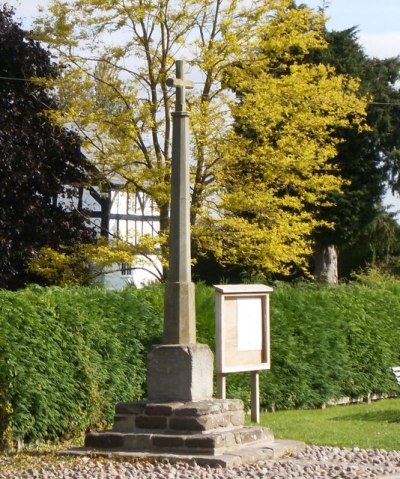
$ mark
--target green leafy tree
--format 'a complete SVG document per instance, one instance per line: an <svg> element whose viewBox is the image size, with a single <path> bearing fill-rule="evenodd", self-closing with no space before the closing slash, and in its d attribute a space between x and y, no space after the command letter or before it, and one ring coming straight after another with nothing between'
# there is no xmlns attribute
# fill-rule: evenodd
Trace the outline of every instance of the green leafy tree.
<svg viewBox="0 0 400 479"><path fill-rule="evenodd" d="M359 92L370 97L367 109L367 119L368 129L361 131L357 128L338 128L337 133L341 139L335 161L341 176L346 181L341 194L331 193L332 205L320 209L320 217L335 225L333 229L319 228L315 236L317 253L316 261L320 266L315 275L322 280L328 274L327 265L321 260L321 256L326 255L328 248L339 251L339 266L344 273L349 273L348 252L352 250L377 216L381 216L381 199L385 189L385 184L388 179L395 190L399 184L400 120L400 92L396 84L400 77L400 58L390 58L382 60L368 57L358 42L356 27L338 32L334 31L325 33L329 48L322 50L314 50L308 60L317 63L322 63L333 66L338 73L350 75L361 80ZM350 263L353 268L363 264L368 257L359 257L360 264ZM328 263L336 265L330 261L328 253ZM344 260L340 260L341 252Z"/></svg>
<svg viewBox="0 0 400 479"><path fill-rule="evenodd" d="M386 211L382 205L373 219L363 230L358 236L351 249L344 249L342 253L344 257L342 261L346 264L348 271L359 271L361 265L362 269L366 269L370 274L374 272L380 274L399 277L400 273L400 226L396 218L397 212Z"/></svg>
<svg viewBox="0 0 400 479"><path fill-rule="evenodd" d="M344 179L342 188L328 191L326 204L312 205L303 204L306 210L316 215L322 223L316 227L312 234L314 238L314 261L315 275L318 280L336 282L338 278L338 248L342 256L341 269L349 273L349 268L358 266L370 258L368 253L363 257L357 256L359 263L348 262L347 250L352 250L354 257L354 248L361 237L365 238L364 230L380 213L380 205L385 186L385 181L389 179L395 189L398 178L398 160L400 139L398 135L400 94L395 83L400 77L400 60L396 58L381 60L368 58L357 40L357 32L355 27L341 32L329 32L325 30L323 35L327 43L327 48L313 48L302 57L297 48L297 56L292 52L291 56L279 55L274 64L274 75L279 79L287 75L296 63L316 65L325 65L335 70L336 74L361 80L358 95L368 97L367 118L368 128L361 129L355 124L336 127L332 133L338 141L336 145L336 152L333 156L331 173ZM262 140L251 120L243 122L243 118L236 117L236 131L245 137L260 141ZM246 160L239 169L238 177L246 178ZM237 96L244 98L248 92L234 86ZM259 56L263 58L268 54L260 46ZM298 7L293 3L291 9L303 11L304 7ZM321 100L315 94L314 101L329 101L327 97ZM278 127L282 128L287 125L282 122ZM295 188L292 194L298 194ZM231 189L236 188L233 182Z"/></svg>
<svg viewBox="0 0 400 479"><path fill-rule="evenodd" d="M95 237L93 231L85 225L85 218L77 211L68 211L54 200L58 197L68 197L72 192L74 185L83 184L88 178L85 169L86 163L80 151L80 141L76 135L50 122L46 116L46 112L57 108L57 102L44 84L32 80L55 78L58 73L57 67L52 63L50 54L27 35L13 19L13 10L4 5L0 9L0 106L1 125L0 134L0 288L20 288L33 278L27 269L30 261L44 245L57 249L61 245L71 245L81 242L91 243Z"/></svg>

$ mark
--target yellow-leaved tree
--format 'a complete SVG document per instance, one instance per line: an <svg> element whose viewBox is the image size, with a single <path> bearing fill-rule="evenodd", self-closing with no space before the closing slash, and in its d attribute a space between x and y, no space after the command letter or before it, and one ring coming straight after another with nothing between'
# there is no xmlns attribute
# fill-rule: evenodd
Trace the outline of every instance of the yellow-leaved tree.
<svg viewBox="0 0 400 479"><path fill-rule="evenodd" d="M194 239L199 251L212 251L220 261L284 271L293 263L302 264L310 249L310 233L319 223L314 209L324 202L327 191L340 190L341 182L331 171L330 160L334 157L337 140L333 134L336 127L362 123L365 101L357 96L358 84L323 66L304 65L304 57L311 48L324 48L323 32L324 16L307 8L297 8L292 0L259 0L252 2L236 0L50 0L48 10L37 22L37 37L51 46L67 67L56 82L64 112L54 112L54 121L74 124L84 137L85 147L96 167L106 175L117 173L134 189L138 189L154 199L160 213L159 254L165 260L167 256L166 240L169 226L169 201L171 150L171 124L172 92L165 81L174 74L174 60L183 56L190 64L189 74L197 85L188 98L191 115L192 137L192 200L191 219Z"/></svg>

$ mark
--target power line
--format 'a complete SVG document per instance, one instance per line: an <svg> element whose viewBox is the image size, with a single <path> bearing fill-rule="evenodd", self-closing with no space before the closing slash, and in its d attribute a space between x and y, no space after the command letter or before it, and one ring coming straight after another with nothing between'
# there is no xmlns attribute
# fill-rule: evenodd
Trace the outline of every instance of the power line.
<svg viewBox="0 0 400 479"><path fill-rule="evenodd" d="M400 103L398 102L394 103L388 102L369 102L368 105L380 105L384 106L387 105L400 106Z"/></svg>
<svg viewBox="0 0 400 479"><path fill-rule="evenodd" d="M10 77L6 77L0 76L0 80L18 81L32 82L36 82L37 80L32 79L20 78Z"/></svg>
<svg viewBox="0 0 400 479"><path fill-rule="evenodd" d="M368 102L367 105L384 106L400 106L400 102ZM0 76L0 80L13 81L38 82L34 79L29 79L12 77L8 77ZM195 85L203 85L206 83L204 82L194 82ZM310 101L312 100L307 100Z"/></svg>

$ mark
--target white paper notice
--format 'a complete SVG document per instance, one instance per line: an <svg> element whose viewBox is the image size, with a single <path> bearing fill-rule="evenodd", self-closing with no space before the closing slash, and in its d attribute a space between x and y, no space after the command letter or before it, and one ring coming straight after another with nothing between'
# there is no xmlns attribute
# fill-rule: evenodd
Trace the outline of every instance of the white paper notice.
<svg viewBox="0 0 400 479"><path fill-rule="evenodd" d="M262 349L262 302L261 298L237 298L237 347L238 351L258 351Z"/></svg>

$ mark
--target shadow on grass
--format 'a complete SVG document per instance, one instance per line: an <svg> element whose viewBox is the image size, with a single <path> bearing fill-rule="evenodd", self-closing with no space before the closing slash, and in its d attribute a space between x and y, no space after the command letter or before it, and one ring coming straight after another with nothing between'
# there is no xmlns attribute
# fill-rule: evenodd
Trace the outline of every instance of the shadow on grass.
<svg viewBox="0 0 400 479"><path fill-rule="evenodd" d="M398 423L400 426L400 410L398 411L372 411L331 418L332 421L368 421L377 422Z"/></svg>

